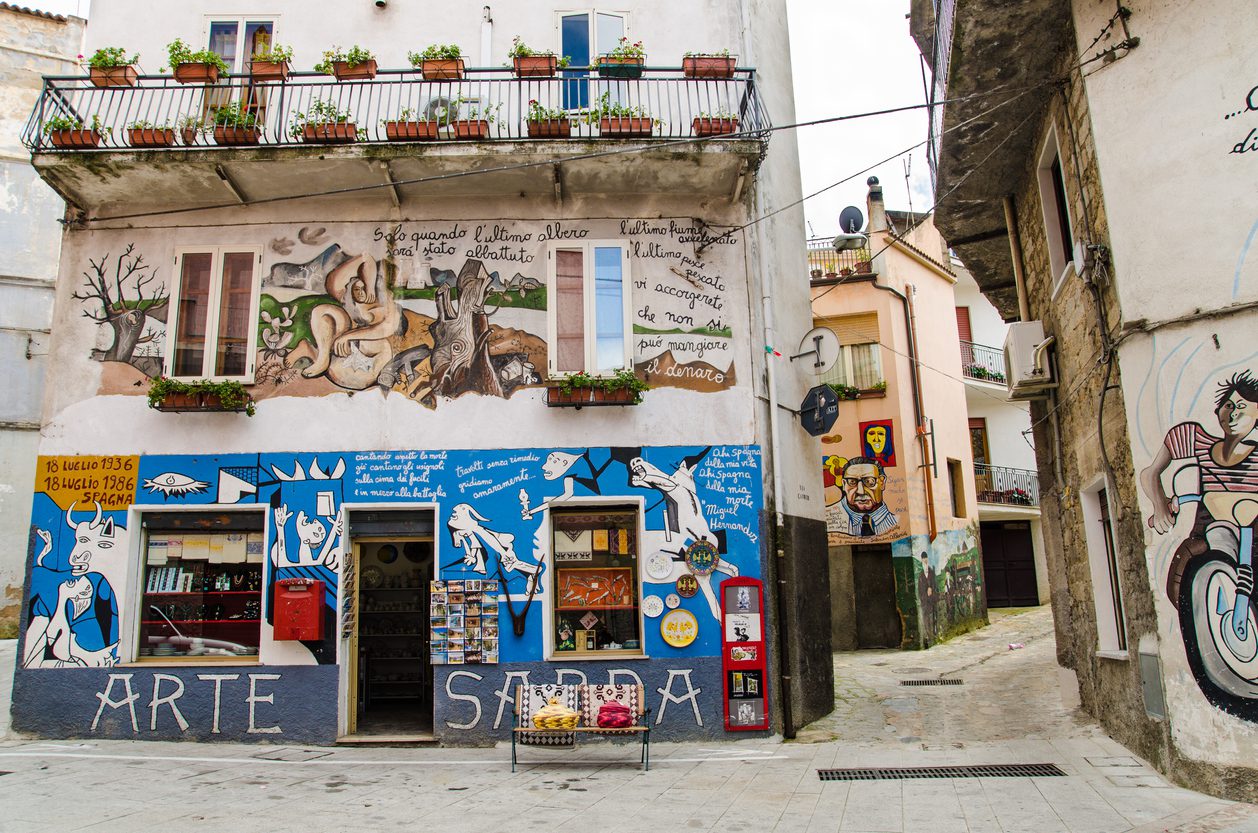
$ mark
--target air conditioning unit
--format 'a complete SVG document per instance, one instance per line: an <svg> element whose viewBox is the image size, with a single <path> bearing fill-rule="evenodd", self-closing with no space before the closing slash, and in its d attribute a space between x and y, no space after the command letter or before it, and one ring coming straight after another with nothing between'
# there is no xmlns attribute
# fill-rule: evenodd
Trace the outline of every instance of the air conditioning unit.
<svg viewBox="0 0 1258 833"><path fill-rule="evenodd" d="M1004 345L1006 377L1010 399L1028 399L1040 397L1049 389L1055 386L1047 349L1051 341L1045 338L1042 321L1030 321L1010 324Z"/></svg>

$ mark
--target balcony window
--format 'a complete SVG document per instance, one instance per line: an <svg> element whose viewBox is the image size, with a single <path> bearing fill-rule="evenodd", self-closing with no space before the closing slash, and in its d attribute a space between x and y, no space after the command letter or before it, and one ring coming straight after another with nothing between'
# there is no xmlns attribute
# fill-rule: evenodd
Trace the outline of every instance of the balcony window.
<svg viewBox="0 0 1258 833"><path fill-rule="evenodd" d="M179 378L217 378L251 382L256 341L253 331L257 319L258 291L257 274L262 252L257 247L217 247L178 252L176 257L177 277L172 307L175 311L173 331L168 338L167 374Z"/></svg>
<svg viewBox="0 0 1258 833"><path fill-rule="evenodd" d="M626 15L593 10L559 13L559 25L560 41L558 45L558 55L569 57L572 66L589 66L597 55L608 52L617 46L620 38L626 35ZM581 109L590 106L590 85L588 81L589 72L579 71L563 71L563 77L575 80L564 83L562 92L563 108L567 110ZM609 87L614 93L617 85L613 84ZM595 95L600 95L603 90L596 90Z"/></svg>
<svg viewBox="0 0 1258 833"><path fill-rule="evenodd" d="M629 265L626 245L615 241L595 241L571 246L555 246L548 254L549 297L554 299L549 312L550 376L584 372L594 375L610 373L630 366L629 287Z"/></svg>

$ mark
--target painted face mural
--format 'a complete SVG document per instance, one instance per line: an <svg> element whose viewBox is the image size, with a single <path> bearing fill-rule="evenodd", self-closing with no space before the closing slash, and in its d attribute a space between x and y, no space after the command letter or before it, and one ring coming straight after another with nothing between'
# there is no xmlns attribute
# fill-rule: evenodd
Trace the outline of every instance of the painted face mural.
<svg viewBox="0 0 1258 833"><path fill-rule="evenodd" d="M892 432L892 420L877 421L860 423L860 428L862 440L862 456L868 457L876 461L884 468L892 468L897 465L895 447Z"/></svg>
<svg viewBox="0 0 1258 833"><path fill-rule="evenodd" d="M863 538L871 538L892 530L898 525L898 519L884 504L884 492L886 485L886 476L880 464L872 458L859 457L848 460L838 481L843 496L838 503L840 533Z"/></svg>
<svg viewBox="0 0 1258 833"><path fill-rule="evenodd" d="M822 458L822 477L825 490L826 518L828 536L830 544L888 542L908 533L900 527L900 519L908 510L904 479L888 476L887 467L897 465L892 419L859 422L859 455L850 458L837 453L828 454ZM836 435L823 439L823 447L838 449L843 437Z"/></svg>
<svg viewBox="0 0 1258 833"><path fill-rule="evenodd" d="M1179 527L1188 534L1176 548L1167 572L1166 593L1178 611L1186 656L1203 693L1216 706L1250 720L1258 720L1258 618L1255 614L1254 565L1254 531L1258 521L1258 444L1251 438L1258 421L1258 380L1245 370L1219 381L1214 406L1214 414L1222 436L1213 435L1198 422L1185 421L1168 430L1153 461L1141 474L1141 484L1154 509L1147 522L1160 536L1172 532L1181 516L1192 519ZM1175 462L1179 464L1168 480L1163 477ZM1196 479L1178 476L1184 472L1195 473Z"/></svg>

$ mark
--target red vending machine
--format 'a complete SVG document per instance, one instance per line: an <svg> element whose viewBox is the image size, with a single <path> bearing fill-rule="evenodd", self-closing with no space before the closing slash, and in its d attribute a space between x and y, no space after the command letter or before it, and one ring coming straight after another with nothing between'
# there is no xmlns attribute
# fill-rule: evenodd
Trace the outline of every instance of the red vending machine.
<svg viewBox="0 0 1258 833"><path fill-rule="evenodd" d="M722 659L724 682L725 725L726 731L760 730L769 728L767 701L767 658L765 654L763 583L754 578L736 577L720 583L722 622Z"/></svg>

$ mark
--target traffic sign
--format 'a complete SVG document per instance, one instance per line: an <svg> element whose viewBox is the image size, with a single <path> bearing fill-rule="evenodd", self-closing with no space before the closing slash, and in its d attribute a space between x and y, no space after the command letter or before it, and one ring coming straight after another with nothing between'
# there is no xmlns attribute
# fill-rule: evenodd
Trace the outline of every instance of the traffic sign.
<svg viewBox="0 0 1258 833"><path fill-rule="evenodd" d="M820 436L830 430L837 420L839 407L839 398L836 392L827 385L821 385L811 388L800 405L800 416L803 427L811 436Z"/></svg>

